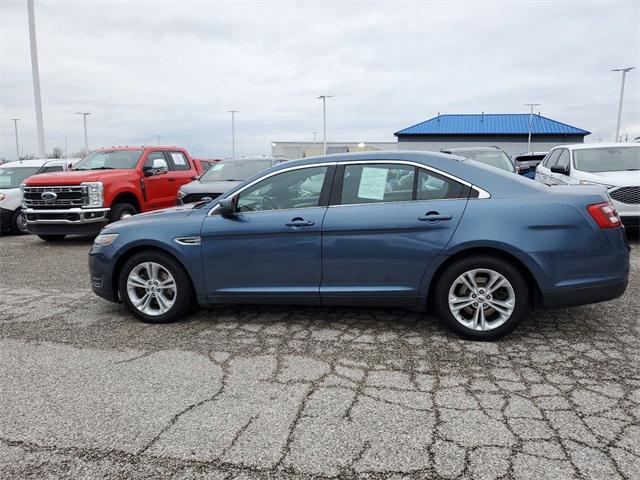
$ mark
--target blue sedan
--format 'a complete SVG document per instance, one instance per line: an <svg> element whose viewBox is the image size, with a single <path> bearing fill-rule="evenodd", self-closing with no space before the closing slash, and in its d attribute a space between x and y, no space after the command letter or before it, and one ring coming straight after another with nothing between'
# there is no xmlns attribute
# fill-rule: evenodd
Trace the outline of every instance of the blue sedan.
<svg viewBox="0 0 640 480"><path fill-rule="evenodd" d="M630 249L619 219L603 188L548 187L461 157L436 153L395 151L336 155L286 162L254 176L213 201L142 214L108 225L96 239L89 258L92 289L107 300L124 302L133 315L146 322L163 323L177 320L195 306L234 304L373 305L436 311L448 327L467 339L494 340L511 332L524 319L529 308L556 308L610 300L622 295L627 285Z"/></svg>

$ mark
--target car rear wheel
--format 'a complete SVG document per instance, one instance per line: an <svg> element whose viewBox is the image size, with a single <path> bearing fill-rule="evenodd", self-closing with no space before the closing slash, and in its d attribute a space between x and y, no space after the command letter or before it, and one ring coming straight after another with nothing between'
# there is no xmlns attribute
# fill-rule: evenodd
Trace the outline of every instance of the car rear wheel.
<svg viewBox="0 0 640 480"><path fill-rule="evenodd" d="M450 266L439 279L435 291L437 309L444 322L449 328L463 337L475 340L494 340L502 337L513 331L523 319L527 311L529 294L527 284L521 273L510 263L500 258L494 257L475 256L465 259L461 259Z"/></svg>
<svg viewBox="0 0 640 480"><path fill-rule="evenodd" d="M17 234L28 234L27 226L26 217L24 213L20 207L14 213L12 218L11 229L12 233Z"/></svg>
<svg viewBox="0 0 640 480"><path fill-rule="evenodd" d="M126 260L120 272L119 279L119 290L120 296L127 307L136 317L147 323L167 323L178 320L188 312L191 307L193 295L190 279L183 267L174 259L168 255L161 252L141 252Z"/></svg>
<svg viewBox="0 0 640 480"><path fill-rule="evenodd" d="M61 234L39 234L38 237L43 240L45 241L52 242L59 242L64 240L66 236L67 235Z"/></svg>

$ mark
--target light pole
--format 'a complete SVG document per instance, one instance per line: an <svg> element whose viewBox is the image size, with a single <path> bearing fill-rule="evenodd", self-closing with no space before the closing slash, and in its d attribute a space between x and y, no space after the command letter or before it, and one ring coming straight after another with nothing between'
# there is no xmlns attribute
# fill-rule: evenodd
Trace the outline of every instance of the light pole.
<svg viewBox="0 0 640 480"><path fill-rule="evenodd" d="M316 142L316 133L318 132L314 131L312 132L313 134L313 143L315 146Z"/></svg>
<svg viewBox="0 0 640 480"><path fill-rule="evenodd" d="M530 106L530 112L528 130L528 143L527 150L529 154L531 151L531 146L532 128L533 110L535 106L539 106L541 104L537 103L527 103L526 106Z"/></svg>
<svg viewBox="0 0 640 480"><path fill-rule="evenodd" d="M40 158L46 158L46 153L44 133L42 107L40 86L36 36L35 23L34 3L33 0L28 0L27 2L31 57L34 94L36 117L38 144L39 154Z"/></svg>
<svg viewBox="0 0 640 480"><path fill-rule="evenodd" d="M235 110L231 110L227 112L231 114L231 118L232 138L232 158L235 158L235 114L239 112L240 111Z"/></svg>
<svg viewBox="0 0 640 480"><path fill-rule="evenodd" d="M17 123L19 119L20 118L13 118L11 119L14 123L15 136L16 144L16 159L18 160L20 159L19 146L18 128Z"/></svg>
<svg viewBox="0 0 640 480"><path fill-rule="evenodd" d="M83 117L84 129L84 133L85 155L88 151L88 146L87 125L87 116L91 114L90 112L76 112L76 114L84 116Z"/></svg>
<svg viewBox="0 0 640 480"><path fill-rule="evenodd" d="M619 135L621 123L621 119L623 102L624 90L626 74L630 71L636 67L626 67L628 68L614 69L610 70L616 72L622 72L622 79L620 95L618 114L616 130L616 134L615 141L618 142L619 140Z"/></svg>
<svg viewBox="0 0 640 480"><path fill-rule="evenodd" d="M322 95L318 97L318 99L322 99L323 105L323 139L324 153L326 156L327 152L327 145L326 124L326 100L327 98L331 98L334 96L330 95Z"/></svg>
<svg viewBox="0 0 640 480"><path fill-rule="evenodd" d="M157 145L160 145L160 137L161 139L160 135L156 134Z"/></svg>

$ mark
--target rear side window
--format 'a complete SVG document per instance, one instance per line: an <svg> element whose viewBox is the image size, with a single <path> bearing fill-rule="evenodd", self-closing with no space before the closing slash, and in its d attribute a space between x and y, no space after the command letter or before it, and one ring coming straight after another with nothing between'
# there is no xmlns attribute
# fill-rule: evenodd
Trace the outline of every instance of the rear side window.
<svg viewBox="0 0 640 480"><path fill-rule="evenodd" d="M190 166L188 161L184 153L180 152L167 152L168 161L170 170L175 170L179 171L190 170Z"/></svg>
<svg viewBox="0 0 640 480"><path fill-rule="evenodd" d="M410 201L413 197L413 189L415 173L415 167L395 164L371 164L367 165L347 165L344 170L344 177L342 189L341 204L355 204L385 202Z"/></svg>
<svg viewBox="0 0 640 480"><path fill-rule="evenodd" d="M463 198L467 198L468 188L464 185L453 180L424 169L418 169L419 171L416 195L416 200L433 200L442 199Z"/></svg>
<svg viewBox="0 0 640 480"><path fill-rule="evenodd" d="M359 164L357 165L345 165L344 171L340 204L345 205L409 201L416 200L421 201L460 198L468 198L470 188L460 183L426 169L400 164Z"/></svg>

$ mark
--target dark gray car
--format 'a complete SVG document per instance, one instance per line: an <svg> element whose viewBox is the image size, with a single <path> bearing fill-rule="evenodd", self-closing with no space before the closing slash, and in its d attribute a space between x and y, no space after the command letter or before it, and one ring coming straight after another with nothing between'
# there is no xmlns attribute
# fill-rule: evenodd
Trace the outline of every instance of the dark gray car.
<svg viewBox="0 0 640 480"><path fill-rule="evenodd" d="M286 160L267 157L243 157L241 158L224 160L215 164L198 179L180 187L176 198L177 205L182 205L188 203L198 202L206 197L214 199L243 181L262 171L267 169L274 165L281 163Z"/></svg>

